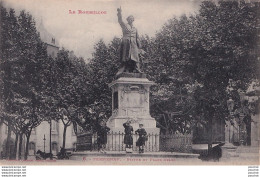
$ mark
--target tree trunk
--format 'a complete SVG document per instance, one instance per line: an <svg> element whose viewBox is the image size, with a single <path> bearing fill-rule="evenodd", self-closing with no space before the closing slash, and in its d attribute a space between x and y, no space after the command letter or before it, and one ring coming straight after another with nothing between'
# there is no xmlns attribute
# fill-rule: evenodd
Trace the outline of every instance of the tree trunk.
<svg viewBox="0 0 260 177"><path fill-rule="evenodd" d="M31 132L32 129L31 129L26 136L27 140L26 141L26 146L24 158L26 161L28 157L29 147L29 143Z"/></svg>
<svg viewBox="0 0 260 177"><path fill-rule="evenodd" d="M65 150L66 137L66 131L68 126L66 125L64 125L63 138L63 146L62 146Z"/></svg>
<svg viewBox="0 0 260 177"><path fill-rule="evenodd" d="M7 125L8 131L8 133L6 143L6 158L9 159L11 158L10 145L11 141L10 143L11 139L11 124L9 120L8 123L8 127Z"/></svg>
<svg viewBox="0 0 260 177"><path fill-rule="evenodd" d="M16 133L15 138L15 142L14 151L15 149L14 155L16 159L18 159L17 152L18 141L19 135L20 134Z"/></svg>
<svg viewBox="0 0 260 177"><path fill-rule="evenodd" d="M52 154L52 121L50 119L50 147L49 145L50 149L50 153ZM52 156L50 159L52 160Z"/></svg>
<svg viewBox="0 0 260 177"><path fill-rule="evenodd" d="M19 148L18 155L18 159L21 160L22 154L22 145L23 137L23 133L21 133L19 139Z"/></svg>

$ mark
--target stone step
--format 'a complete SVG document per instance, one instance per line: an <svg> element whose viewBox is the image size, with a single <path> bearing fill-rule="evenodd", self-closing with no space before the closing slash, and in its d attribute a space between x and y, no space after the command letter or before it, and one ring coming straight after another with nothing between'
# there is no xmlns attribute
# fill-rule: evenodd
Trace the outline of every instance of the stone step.
<svg viewBox="0 0 260 177"><path fill-rule="evenodd" d="M256 153L259 153L259 147L245 146L239 146L237 149L237 153L254 153L252 154Z"/></svg>
<svg viewBox="0 0 260 177"><path fill-rule="evenodd" d="M199 155L199 154L188 153L170 152L145 152L141 154L137 153L138 152L131 153L127 153L124 151L119 152L117 151L107 151L105 154L103 153L98 152L94 151L83 151L81 152L73 152L72 155L71 159L75 158L76 159L81 156L97 156L116 157L145 157L164 158L193 158L198 159Z"/></svg>

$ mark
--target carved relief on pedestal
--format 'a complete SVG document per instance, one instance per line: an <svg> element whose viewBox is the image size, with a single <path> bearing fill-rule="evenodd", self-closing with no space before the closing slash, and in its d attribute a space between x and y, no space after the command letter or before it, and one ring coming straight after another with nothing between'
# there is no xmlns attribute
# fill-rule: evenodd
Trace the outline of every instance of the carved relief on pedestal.
<svg viewBox="0 0 260 177"><path fill-rule="evenodd" d="M128 109L128 116L132 116L137 117L135 116L140 116L141 114L142 113L140 108L130 108L132 109Z"/></svg>
<svg viewBox="0 0 260 177"><path fill-rule="evenodd" d="M143 96L144 100L144 101L148 103L148 90L145 88L143 87L139 90L139 94Z"/></svg>
<svg viewBox="0 0 260 177"><path fill-rule="evenodd" d="M132 106L143 106L144 102L148 103L149 102L148 98L148 94L149 94L147 89L142 85L132 84L127 84L122 88L120 98L121 103L126 104L131 107Z"/></svg>

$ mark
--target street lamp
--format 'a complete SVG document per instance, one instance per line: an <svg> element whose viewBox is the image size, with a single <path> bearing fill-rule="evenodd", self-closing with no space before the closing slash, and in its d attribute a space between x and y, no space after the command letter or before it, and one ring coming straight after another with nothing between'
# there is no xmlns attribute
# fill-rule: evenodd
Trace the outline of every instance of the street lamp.
<svg viewBox="0 0 260 177"><path fill-rule="evenodd" d="M44 136L44 140L43 138L44 144L44 154L45 152L45 140L46 142L45 133Z"/></svg>

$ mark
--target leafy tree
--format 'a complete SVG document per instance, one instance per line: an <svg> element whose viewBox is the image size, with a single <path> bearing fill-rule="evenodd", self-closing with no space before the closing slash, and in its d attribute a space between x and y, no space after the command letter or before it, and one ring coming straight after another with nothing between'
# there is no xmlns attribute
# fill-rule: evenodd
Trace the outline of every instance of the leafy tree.
<svg viewBox="0 0 260 177"><path fill-rule="evenodd" d="M212 139L212 129L213 119L227 120L230 118L226 103L229 96L226 91L227 86L230 79L237 83L237 87L244 92L253 80L259 80L259 59L257 59L257 42L259 39L257 36L257 25L259 25L259 14L257 10L259 7L259 3L251 3L228 1L221 1L217 4L209 1L205 1L201 5L199 14L188 17L184 16L169 20L157 34L155 38L144 40L147 53L145 57L149 59L144 71L149 74L150 79L154 80L157 84L152 90L151 102L153 115L164 132L179 132L184 133L189 131L191 127L199 124L207 128L208 135L209 149L211 149ZM245 122L251 124L250 120ZM238 96L234 97L238 100ZM241 107L237 104L237 108Z"/></svg>
<svg viewBox="0 0 260 177"><path fill-rule="evenodd" d="M80 82L82 78L82 75L79 75L78 69L74 63L72 61L69 55L69 51L65 51L65 49L62 49L58 54L57 58L55 62L56 76L55 80L56 78L55 92L53 89L53 93L55 93L54 97L57 101L57 105L56 106L54 106L58 108L57 113L60 108L60 114L59 118L62 122L64 126L63 135L63 143L62 147L65 148L66 137L66 133L67 127L71 125L71 123L75 121L75 118L77 115L76 109L80 106L82 96L81 94L84 84Z"/></svg>
<svg viewBox="0 0 260 177"><path fill-rule="evenodd" d="M1 57L1 80L3 84L1 87L1 106L2 104L1 118L6 124L8 128L7 145L7 151L8 153L9 147L11 131L14 131L16 135L16 147L17 145L18 134L20 137L20 141L19 154L21 154L22 136L24 133L27 137L27 155L28 153L28 146L31 130L37 126L38 126L42 119L39 115L38 104L42 90L42 84L40 76L42 74L39 68L42 67L42 62L47 55L46 49L40 39L35 27L35 23L30 14L21 11L18 18L12 8L8 13L2 5L1 10L3 20L1 21L3 28L1 35L5 38L2 40ZM24 122L28 122L22 126ZM7 153L7 157L11 154Z"/></svg>
<svg viewBox="0 0 260 177"><path fill-rule="evenodd" d="M4 122L7 126L8 124L8 132L6 144L6 149L7 155L6 153L7 158L10 158L10 154L9 150L11 134L11 128L9 128L11 124L12 110L12 102L14 99L14 89L12 86L12 82L11 78L12 74L12 68L13 62L14 64L18 56L16 52L18 46L12 45L17 43L17 35L15 32L16 27L18 26L16 16L15 18L15 13L13 9L10 9L10 13L4 8L2 2L1 5L1 27L2 25L1 32L1 47L2 45L1 52L1 116L2 122Z"/></svg>
<svg viewBox="0 0 260 177"><path fill-rule="evenodd" d="M155 116L163 113L162 119L159 119L159 123L163 126L169 127L173 132L177 131L179 127L174 126L174 121L179 120L182 122L187 120L194 124L200 123L206 127L208 132L209 149L211 149L212 133L212 123L213 119L220 119L224 120L228 118L228 112L226 102L229 96L226 91L230 78L238 83L240 89L245 91L253 80L259 80L259 71L258 67L259 63L256 50L258 37L257 36L257 22L259 22L259 17L257 10L259 7L259 3L250 3L230 1L221 1L217 4L207 1L201 3L201 8L199 14L189 17L183 16L179 19L174 18L168 21L156 36L148 46L149 62L147 66L147 72L154 81L158 84L152 91L152 104ZM181 111L180 115L174 116L173 112L178 112ZM182 117L186 112L188 117Z"/></svg>
<svg viewBox="0 0 260 177"><path fill-rule="evenodd" d="M89 92L89 96L87 107L86 107L94 125L94 131L101 120L103 119L107 120L111 115L111 91L108 85L111 81L112 82L119 68L119 53L120 39L114 38L108 46L101 39L95 46L95 52L93 53L93 57L88 65L89 71L88 69L88 74Z"/></svg>
<svg viewBox="0 0 260 177"><path fill-rule="evenodd" d="M149 74L150 79L155 81L158 84L152 88L151 105L152 116L156 118L158 125L163 133L173 133L177 132L184 133L190 133L191 121L191 111L193 107L193 94L189 91L190 87L194 87L191 76L187 75L184 68L187 63L188 55L182 52L188 51L186 42L191 34L192 22L195 19L189 19L185 16L182 16L179 20L175 18L170 20L164 26L160 32L158 32L155 38L151 39L147 37L143 41L146 53L145 58L149 58L144 71ZM186 44L186 48L182 47Z"/></svg>
<svg viewBox="0 0 260 177"><path fill-rule="evenodd" d="M211 2L206 2L202 3L200 11L200 16L203 23L201 26L202 30L200 31L201 37L199 46L203 53L199 55L201 60L196 60L195 77L197 80L203 87L196 91L196 114L201 116L206 122L209 134L209 149L210 149L212 138L212 120L214 117L219 119L227 118L228 114L226 102L227 99L226 88L228 86L229 78L240 82L240 88L245 90L252 81L254 79L259 79L258 68L259 61L254 51L256 46L257 33L256 29L257 19L257 6L250 3L230 1L231 2L220 1L218 5Z"/></svg>

